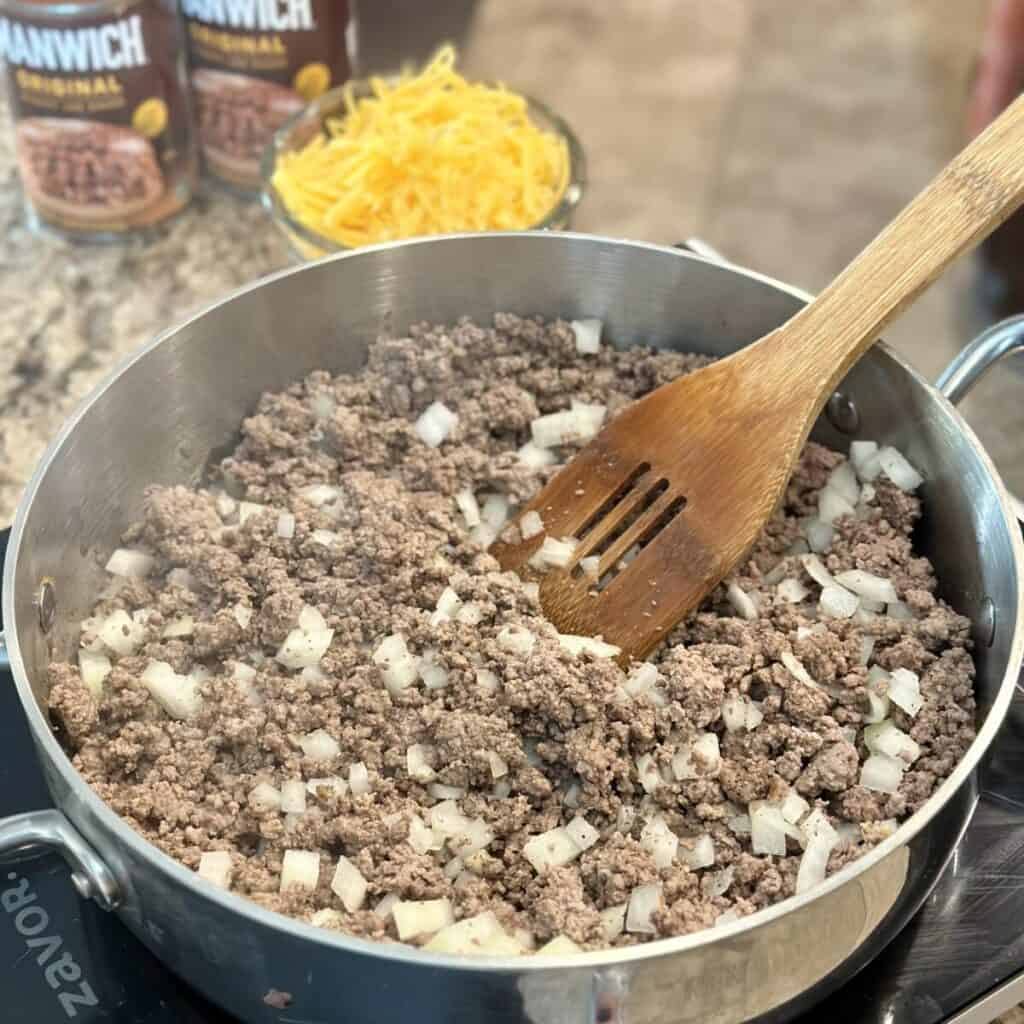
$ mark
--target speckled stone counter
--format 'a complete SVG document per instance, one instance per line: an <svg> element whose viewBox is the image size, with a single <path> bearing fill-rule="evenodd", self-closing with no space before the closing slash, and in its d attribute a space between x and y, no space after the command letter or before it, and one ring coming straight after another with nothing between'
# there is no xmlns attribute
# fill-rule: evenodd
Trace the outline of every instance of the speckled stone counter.
<svg viewBox="0 0 1024 1024"><path fill-rule="evenodd" d="M158 331L182 319L186 314L240 285L291 262L290 252L258 205L244 203L220 194L205 196L148 242L134 241L121 245L70 246L58 239L36 237L25 228L6 107L0 106L0 423L0 523L9 522L22 489L46 444L72 409L117 362Z"/></svg>

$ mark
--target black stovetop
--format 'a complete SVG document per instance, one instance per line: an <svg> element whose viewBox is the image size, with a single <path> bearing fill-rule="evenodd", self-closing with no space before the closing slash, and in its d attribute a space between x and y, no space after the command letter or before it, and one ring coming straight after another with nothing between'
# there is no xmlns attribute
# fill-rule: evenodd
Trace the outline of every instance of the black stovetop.
<svg viewBox="0 0 1024 1024"><path fill-rule="evenodd" d="M987 787L965 836L925 907L887 950L852 981L801 1019L808 1024L827 1020L832 1024L939 1024L1024 969L1024 740L1005 728L998 743ZM83 1024L238 1024L171 975L116 918L76 895L63 860L52 856L29 862L0 864L0 1020L5 1024L44 1024L70 1020ZM10 675L0 673L0 816L51 806ZM28 937L17 928L17 913L32 893L41 911L21 920ZM7 536L0 537L0 563ZM407 1024L380 1020L372 1024Z"/></svg>

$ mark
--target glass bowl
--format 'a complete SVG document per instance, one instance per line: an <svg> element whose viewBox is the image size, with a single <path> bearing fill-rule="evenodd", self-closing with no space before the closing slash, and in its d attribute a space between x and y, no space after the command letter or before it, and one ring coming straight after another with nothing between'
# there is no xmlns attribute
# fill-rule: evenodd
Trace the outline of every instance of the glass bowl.
<svg viewBox="0 0 1024 1024"><path fill-rule="evenodd" d="M274 135L261 160L261 200L277 227L284 235L300 258L308 261L348 250L345 246L301 224L287 209L272 181L279 154L301 149L312 139L325 131L325 123L328 118L344 115L343 86L325 93L283 124ZM570 227L573 214L583 195L585 187L585 159L581 145L567 124L543 104L525 96L529 116L539 128L554 133L565 141L569 160L568 184L558 201L540 222L530 226L534 229L564 230ZM357 99L373 95L369 81L359 80L352 83L354 94Z"/></svg>

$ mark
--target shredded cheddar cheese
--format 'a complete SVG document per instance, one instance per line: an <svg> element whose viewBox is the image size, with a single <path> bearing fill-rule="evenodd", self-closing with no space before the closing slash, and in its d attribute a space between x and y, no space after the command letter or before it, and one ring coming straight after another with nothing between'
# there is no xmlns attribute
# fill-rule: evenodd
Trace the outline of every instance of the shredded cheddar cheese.
<svg viewBox="0 0 1024 1024"><path fill-rule="evenodd" d="M288 211L304 226L346 247L423 235L462 231L525 229L537 225L553 209L569 183L569 153L564 139L535 125L529 117L526 99L502 87L469 82L455 71L455 50L448 45L417 75L407 72L391 84L379 78L371 79L372 97L356 99L349 85L344 94L346 116L326 120L325 131L300 150L280 154L272 181Z"/></svg>

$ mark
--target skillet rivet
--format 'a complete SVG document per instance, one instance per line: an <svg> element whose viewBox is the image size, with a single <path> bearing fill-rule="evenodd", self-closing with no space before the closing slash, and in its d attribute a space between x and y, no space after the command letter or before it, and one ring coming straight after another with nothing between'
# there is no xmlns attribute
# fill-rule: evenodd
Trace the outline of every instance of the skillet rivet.
<svg viewBox="0 0 1024 1024"><path fill-rule="evenodd" d="M849 435L855 434L859 428L859 414L855 405L851 399L841 392L834 392L828 402L826 411L829 420L834 427L842 433Z"/></svg>
<svg viewBox="0 0 1024 1024"><path fill-rule="evenodd" d="M35 602L38 614L40 628L43 633L47 633L53 625L56 612L56 597L53 581L49 578L44 578L41 582Z"/></svg>
<svg viewBox="0 0 1024 1024"><path fill-rule="evenodd" d="M978 619L978 628L981 642L986 646L991 647L994 641L996 626L996 612L994 603L990 597L986 596L981 603Z"/></svg>

